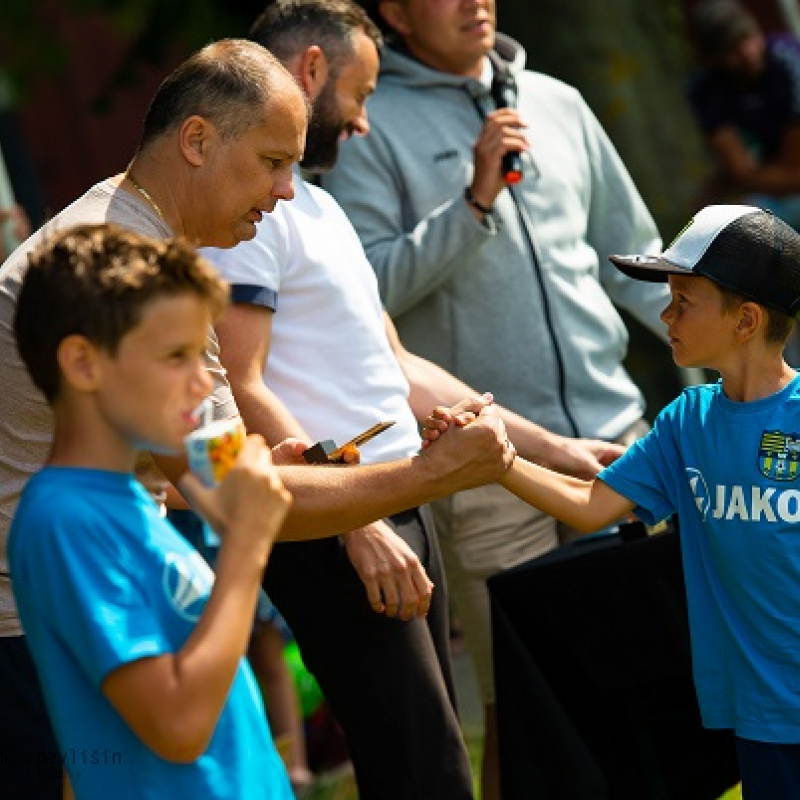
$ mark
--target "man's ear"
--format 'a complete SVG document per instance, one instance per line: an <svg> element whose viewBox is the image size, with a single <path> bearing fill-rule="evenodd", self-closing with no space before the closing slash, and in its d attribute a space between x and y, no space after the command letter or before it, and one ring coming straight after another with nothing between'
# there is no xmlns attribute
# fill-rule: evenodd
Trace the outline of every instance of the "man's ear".
<svg viewBox="0 0 800 800"><path fill-rule="evenodd" d="M209 144L216 131L209 121L198 115L192 115L183 122L179 130L179 146L182 153L188 162L194 166L201 166L207 154Z"/></svg>
<svg viewBox="0 0 800 800"><path fill-rule="evenodd" d="M99 385L101 374L98 356L99 352L97 346L81 335L74 334L64 338L60 343L57 350L57 360L61 373L62 383L82 392L92 391Z"/></svg>
<svg viewBox="0 0 800 800"><path fill-rule="evenodd" d="M325 86L330 76L330 66L323 50L317 45L311 45L298 55L292 70L306 96L313 102Z"/></svg>
<svg viewBox="0 0 800 800"><path fill-rule="evenodd" d="M397 0L379 0L378 5L378 11L388 25L395 31L402 36L407 35L411 30L405 11L403 4Z"/></svg>

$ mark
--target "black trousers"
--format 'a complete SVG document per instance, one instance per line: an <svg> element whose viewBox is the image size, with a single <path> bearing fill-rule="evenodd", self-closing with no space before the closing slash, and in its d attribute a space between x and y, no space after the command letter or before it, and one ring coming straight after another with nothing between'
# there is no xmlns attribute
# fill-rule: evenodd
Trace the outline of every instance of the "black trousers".
<svg viewBox="0 0 800 800"><path fill-rule="evenodd" d="M305 664L316 678L345 733L358 782L360 800L467 800L473 796L470 766L455 708L455 694L449 654L447 597L438 546L429 509L422 507L395 516L386 520L417 554L435 585L433 602L427 618L403 622L377 614L370 609L363 584L352 566L338 537L308 542L279 544L273 549L263 586L290 626L301 649Z"/></svg>
<svg viewBox="0 0 800 800"><path fill-rule="evenodd" d="M4 800L59 800L62 796L62 762L46 709L36 670L23 636L0 637L0 719L0 797Z"/></svg>

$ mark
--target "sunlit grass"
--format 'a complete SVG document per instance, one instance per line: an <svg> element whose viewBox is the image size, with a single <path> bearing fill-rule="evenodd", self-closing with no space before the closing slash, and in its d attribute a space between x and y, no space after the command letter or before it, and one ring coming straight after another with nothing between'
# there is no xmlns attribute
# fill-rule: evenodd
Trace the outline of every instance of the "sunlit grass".
<svg viewBox="0 0 800 800"><path fill-rule="evenodd" d="M720 800L742 800L742 795L740 787L738 785L727 792L726 792Z"/></svg>

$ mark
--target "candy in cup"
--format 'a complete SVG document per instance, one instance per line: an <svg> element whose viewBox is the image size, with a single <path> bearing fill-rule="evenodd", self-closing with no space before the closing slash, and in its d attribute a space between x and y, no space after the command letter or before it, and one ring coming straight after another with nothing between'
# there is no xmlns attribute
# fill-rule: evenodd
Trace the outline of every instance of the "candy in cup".
<svg viewBox="0 0 800 800"><path fill-rule="evenodd" d="M204 402L201 425L184 439L190 469L206 487L212 487L222 481L235 462L244 445L246 434L242 421L238 418L227 420L211 421L210 403Z"/></svg>

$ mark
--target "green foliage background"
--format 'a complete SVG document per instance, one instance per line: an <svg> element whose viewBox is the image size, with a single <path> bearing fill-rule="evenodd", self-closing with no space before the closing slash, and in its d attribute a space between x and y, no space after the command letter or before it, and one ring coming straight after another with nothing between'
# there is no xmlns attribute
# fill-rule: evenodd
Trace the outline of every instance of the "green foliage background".
<svg viewBox="0 0 800 800"><path fill-rule="evenodd" d="M68 55L66 46L52 22L54 10L67 10L78 17L100 15L108 19L130 42L126 57L117 72L109 77L103 92L96 98L99 111L112 102L116 88L135 83L138 68L142 65L162 65L169 54L177 49L188 53L215 39L243 35L265 3L250 0L99 0L5 0L0 5L0 61L17 97L22 99L39 78L57 76L65 66ZM93 42L87 40L86 45L90 49Z"/></svg>

